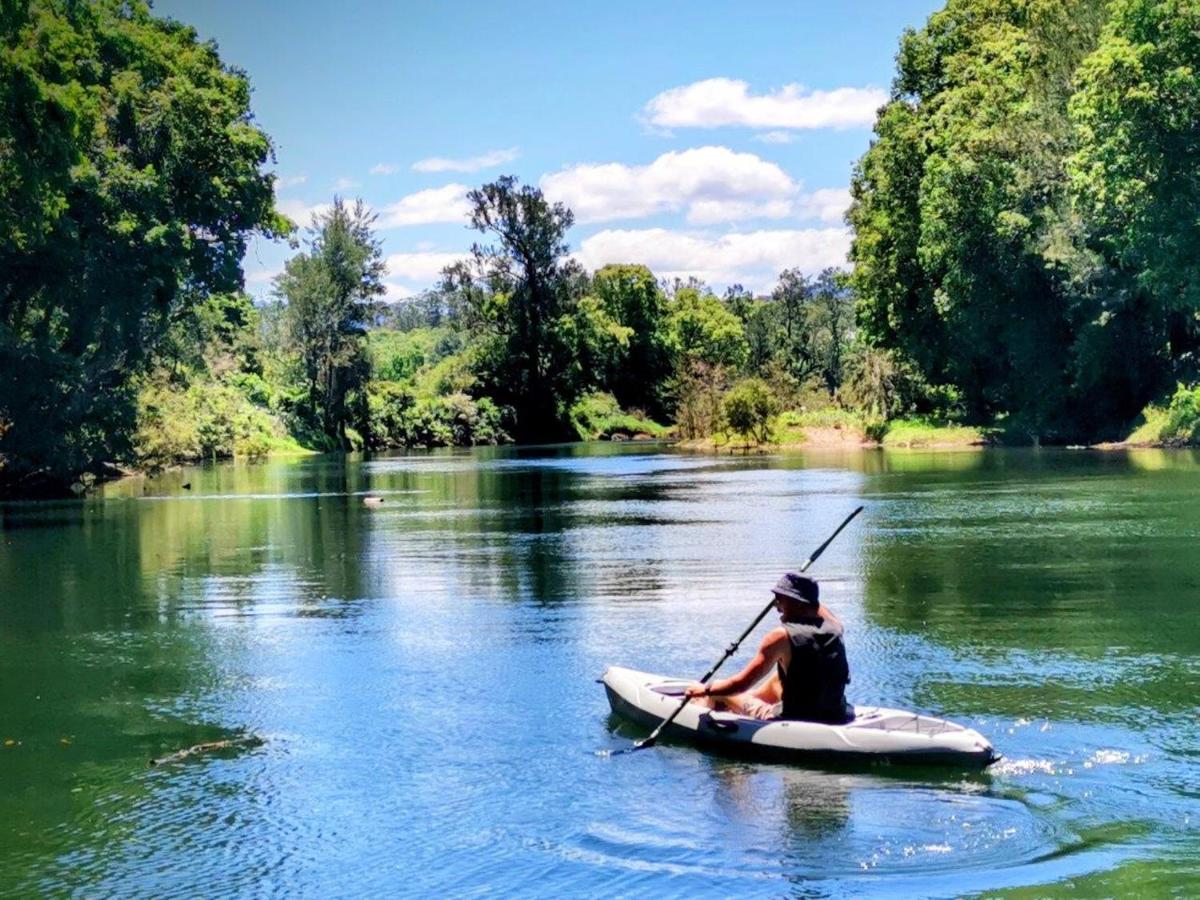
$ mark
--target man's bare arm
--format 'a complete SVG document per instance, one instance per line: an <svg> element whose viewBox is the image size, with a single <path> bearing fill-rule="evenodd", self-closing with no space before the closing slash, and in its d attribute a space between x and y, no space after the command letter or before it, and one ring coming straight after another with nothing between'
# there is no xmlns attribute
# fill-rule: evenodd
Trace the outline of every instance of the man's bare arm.
<svg viewBox="0 0 1200 900"><path fill-rule="evenodd" d="M741 693L751 688L771 672L785 651L788 645L787 632L780 627L768 633L764 638L756 654L741 672L727 679L718 679L711 682L707 687L697 684L690 686L686 696L693 697L705 695L724 696Z"/></svg>

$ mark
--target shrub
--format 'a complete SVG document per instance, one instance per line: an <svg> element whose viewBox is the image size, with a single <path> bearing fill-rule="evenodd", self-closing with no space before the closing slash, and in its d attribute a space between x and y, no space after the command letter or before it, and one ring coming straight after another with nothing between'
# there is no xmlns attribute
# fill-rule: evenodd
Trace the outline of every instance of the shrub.
<svg viewBox="0 0 1200 900"><path fill-rule="evenodd" d="M1179 446L1200 443L1200 385L1191 387L1180 384L1166 405L1151 405L1144 410L1141 417L1142 422L1127 439L1130 443L1159 443L1171 446Z"/></svg>
<svg viewBox="0 0 1200 900"><path fill-rule="evenodd" d="M255 405L236 387L230 384L202 381L184 388L162 378L145 383L138 395L138 423L133 440L134 454L142 465L156 467L178 462L239 456L258 457L275 450L302 450L287 434L280 421L263 408Z"/></svg>
<svg viewBox="0 0 1200 900"><path fill-rule="evenodd" d="M417 396L407 385L395 382L376 382L371 384L368 396L368 423L365 436L368 447L405 447L463 446L504 443L511 440L507 428L511 411L494 403L490 398L475 399L461 392L440 396Z"/></svg>
<svg viewBox="0 0 1200 900"><path fill-rule="evenodd" d="M612 437L617 434L629 437L639 434L648 434L654 437L664 437L669 429L634 411L624 412L612 394L599 392L585 395L573 404L569 411L569 420L572 427L581 440L592 440Z"/></svg>
<svg viewBox="0 0 1200 900"><path fill-rule="evenodd" d="M728 391L723 400L723 410L726 421L731 429L758 443L764 443L769 440L773 421L779 410L779 404L766 382L758 378L748 378L739 382Z"/></svg>

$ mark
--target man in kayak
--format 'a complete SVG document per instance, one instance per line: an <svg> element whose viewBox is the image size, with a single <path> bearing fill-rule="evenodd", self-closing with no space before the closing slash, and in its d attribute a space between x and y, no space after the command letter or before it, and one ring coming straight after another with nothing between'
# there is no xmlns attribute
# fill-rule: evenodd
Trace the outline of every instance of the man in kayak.
<svg viewBox="0 0 1200 900"><path fill-rule="evenodd" d="M707 685L696 683L688 687L687 696L714 709L722 709L759 719L777 718L843 724L853 716L843 691L850 679L841 623L819 600L819 586L815 580L789 572L782 577L773 590L782 625L765 636L755 656L741 672L729 678L713 680Z"/></svg>

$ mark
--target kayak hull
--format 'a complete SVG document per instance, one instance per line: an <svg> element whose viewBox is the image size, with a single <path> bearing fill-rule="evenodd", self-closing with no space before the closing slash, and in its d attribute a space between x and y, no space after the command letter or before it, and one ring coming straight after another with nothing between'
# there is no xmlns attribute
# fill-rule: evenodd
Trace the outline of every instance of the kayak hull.
<svg viewBox="0 0 1200 900"><path fill-rule="evenodd" d="M855 719L843 725L777 720L762 721L689 703L664 731L664 736L724 754L801 765L880 765L901 764L982 769L1001 758L989 742L976 731L948 721L901 710L878 707L855 707ZM613 713L652 730L673 713L682 700L682 691L689 682L615 666L607 668L602 678Z"/></svg>

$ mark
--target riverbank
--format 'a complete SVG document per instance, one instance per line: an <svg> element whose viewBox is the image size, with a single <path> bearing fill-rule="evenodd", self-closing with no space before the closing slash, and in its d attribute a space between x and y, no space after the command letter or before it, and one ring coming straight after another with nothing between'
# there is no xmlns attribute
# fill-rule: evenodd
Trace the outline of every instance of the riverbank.
<svg viewBox="0 0 1200 900"><path fill-rule="evenodd" d="M708 437L679 442L683 449L719 452L759 452L822 449L875 449L880 448L950 450L978 448L996 443L994 430L918 418L898 419L884 425L868 423L855 414L842 410L830 409L803 413L789 412L782 414L769 441L757 444L746 442L742 436L723 431Z"/></svg>

